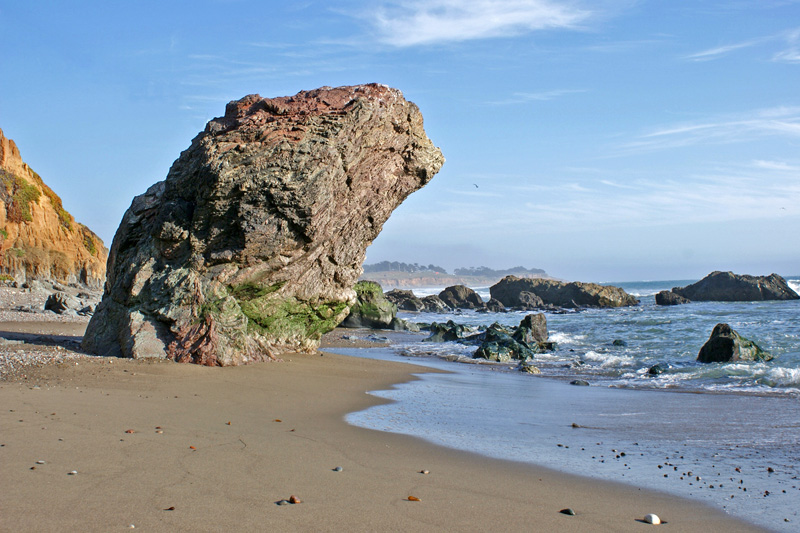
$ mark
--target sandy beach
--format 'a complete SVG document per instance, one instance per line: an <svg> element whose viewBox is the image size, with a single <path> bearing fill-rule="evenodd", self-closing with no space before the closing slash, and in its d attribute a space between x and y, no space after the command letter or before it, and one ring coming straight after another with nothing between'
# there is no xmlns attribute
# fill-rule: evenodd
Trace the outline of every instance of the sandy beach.
<svg viewBox="0 0 800 533"><path fill-rule="evenodd" d="M170 363L70 356L67 349L52 346L63 362L28 366L0 383L0 473L5 485L0 497L0 528L4 531L112 531L132 528L151 531L219 531L224 530L347 531L640 531L650 526L640 520L648 513L657 513L670 531L754 531L759 530L702 504L629 486L586 479L523 464L493 460L428 444L418 439L348 426L343 415L382 401L365 393L414 378L412 373L430 370L398 363L362 359L327 353L285 356L283 362L228 368L211 368ZM302 503L278 505L294 495ZM14 324L5 323L4 336L9 337ZM564 508L575 509L575 517L559 513ZM37 333L48 330L46 323L38 323ZM65 335L63 324L51 332ZM15 329L31 331L30 324Z"/></svg>

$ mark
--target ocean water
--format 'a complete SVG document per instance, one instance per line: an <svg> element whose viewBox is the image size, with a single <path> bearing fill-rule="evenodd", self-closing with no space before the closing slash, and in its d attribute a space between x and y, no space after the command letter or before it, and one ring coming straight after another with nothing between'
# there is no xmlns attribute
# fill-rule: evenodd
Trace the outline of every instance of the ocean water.
<svg viewBox="0 0 800 533"><path fill-rule="evenodd" d="M421 343L422 335L391 333L391 348L336 351L350 355L403 361L449 370L447 374L422 374L418 380L372 394L394 401L347 416L348 423L378 430L414 435L441 445L499 458L538 464L571 473L612 480L701 499L732 514L775 531L800 531L800 301L731 303L708 302L666 307L655 306L654 295L661 290L686 285L695 280L613 283L641 299L639 307L546 314L551 339L560 345L554 353L538 355L534 364L542 370L541 376L517 372L514 364L486 363L471 358L475 345ZM694 358L717 322L725 322L775 356L773 362L701 365ZM450 315L404 313L399 316L417 322L452 320L479 329L494 322L516 326L526 313L461 313ZM657 362L669 368L663 375L650 376L646 370ZM574 378L590 381L590 388L569 385ZM795 290L800 289L800 275L786 277ZM477 291L488 300L488 287ZM625 341L626 346L613 346L616 339Z"/></svg>
<svg viewBox="0 0 800 533"><path fill-rule="evenodd" d="M800 300L781 302L698 302L677 306L657 306L654 296L659 291L689 284L697 280L669 280L614 283L641 300L639 306L615 309L593 309L562 313L546 313L550 339L559 343L554 352L537 356L535 364L545 375L567 379L583 379L602 386L703 391L726 391L800 395ZM728 323L738 332L775 356L773 361L755 364L744 363L706 365L696 362L697 354L716 324L722 322ZM489 313L463 311L455 314L399 313L400 317L415 322L445 322L450 319L472 327L477 332L494 322L510 326L517 326L527 312ZM420 343L415 339L396 348L407 357L457 357L470 362L476 347L450 343L436 344ZM667 369L659 376L651 376L648 371L656 363ZM788 276L787 280L796 290L800 290L800 276ZM477 288L477 292L486 300L490 297L488 288ZM420 294L438 293L436 289L421 290ZM624 341L625 346L614 346L614 340Z"/></svg>

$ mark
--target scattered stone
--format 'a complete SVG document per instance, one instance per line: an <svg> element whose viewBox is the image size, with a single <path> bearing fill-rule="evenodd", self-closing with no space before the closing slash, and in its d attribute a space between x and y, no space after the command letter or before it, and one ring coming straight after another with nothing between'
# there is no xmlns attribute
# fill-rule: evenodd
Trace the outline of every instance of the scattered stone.
<svg viewBox="0 0 800 533"><path fill-rule="evenodd" d="M531 374L542 374L541 370L528 361L522 361L518 367L519 371L524 372Z"/></svg>
<svg viewBox="0 0 800 533"><path fill-rule="evenodd" d="M41 460L38 460L37 462L36 460L36 464L42 465L45 464L45 461Z"/></svg>
<svg viewBox="0 0 800 533"><path fill-rule="evenodd" d="M613 339L612 345L618 347L623 347L627 346L627 342L623 340L619 339L615 339L614 341Z"/></svg>
<svg viewBox="0 0 800 533"><path fill-rule="evenodd" d="M293 504L297 504L302 503L302 500L298 498L294 495L290 495L289 499L289 503Z"/></svg>
<svg viewBox="0 0 800 533"><path fill-rule="evenodd" d="M661 521L659 517L655 514L650 513L652 514L647 514L644 518L644 522L654 525L660 525Z"/></svg>
<svg viewBox="0 0 800 533"><path fill-rule="evenodd" d="M571 508L566 508L559 511L561 512L559 513L571 516L575 516L576 514L576 512Z"/></svg>
<svg viewBox="0 0 800 533"><path fill-rule="evenodd" d="M648 369L648 374L655 376L659 375L663 373L669 368L665 365L660 364L662 363L657 363Z"/></svg>
<svg viewBox="0 0 800 533"><path fill-rule="evenodd" d="M338 466L333 469L334 472L339 472L343 471L343 468L340 466Z"/></svg>
<svg viewBox="0 0 800 533"><path fill-rule="evenodd" d="M412 501L417 502L421 501L420 498L410 495L409 495L407 499L408 501Z"/></svg>
<svg viewBox="0 0 800 533"><path fill-rule="evenodd" d="M77 475L78 472L75 470L68 472L68 475Z"/></svg>
<svg viewBox="0 0 800 533"><path fill-rule="evenodd" d="M418 473L424 474L426 475L430 473L428 470L422 470Z"/></svg>
<svg viewBox="0 0 800 533"><path fill-rule="evenodd" d="M277 505L281 506L285 505L289 505L290 503L289 501L285 499L281 499L276 502Z"/></svg>
<svg viewBox="0 0 800 533"><path fill-rule="evenodd" d="M589 382L588 382L584 380L574 380L570 382L571 385L582 386L590 386Z"/></svg>

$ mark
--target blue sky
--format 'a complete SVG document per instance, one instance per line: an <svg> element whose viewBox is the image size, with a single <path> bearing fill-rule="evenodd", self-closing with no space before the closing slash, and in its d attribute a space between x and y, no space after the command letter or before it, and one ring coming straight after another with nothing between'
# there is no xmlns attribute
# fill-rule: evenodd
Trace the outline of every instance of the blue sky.
<svg viewBox="0 0 800 533"><path fill-rule="evenodd" d="M398 88L422 109L427 133L448 159L440 174L397 209L369 250L367 261L394 260L454 266L539 267L558 277L588 281L698 278L715 269L754 274L800 273L800 0L745 0L674 2L637 0L372 0L268 2L230 0L61 2L0 0L0 128L19 145L23 157L61 197L67 209L101 236L108 246L130 199L166 176L171 164L211 117L223 115L225 103L251 93L278 97L317 87L379 82Z"/></svg>

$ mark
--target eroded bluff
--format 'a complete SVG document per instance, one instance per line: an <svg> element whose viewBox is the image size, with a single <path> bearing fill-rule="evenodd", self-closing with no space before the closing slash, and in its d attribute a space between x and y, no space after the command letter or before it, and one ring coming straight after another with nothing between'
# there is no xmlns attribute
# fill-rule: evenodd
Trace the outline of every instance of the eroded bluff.
<svg viewBox="0 0 800 533"><path fill-rule="evenodd" d="M400 91L379 84L300 91L296 96L266 99L254 94L228 104L225 116L211 121L173 165L165 181L156 184L134 200L124 216L111 247L105 294L84 336L83 346L88 352L137 358L156 357L210 365L234 365L271 358L285 351L310 351L317 348L321 334L333 328L347 316L366 250L392 212L409 194L425 185L441 167L445 159L424 133L422 116L416 105L405 100Z"/></svg>

